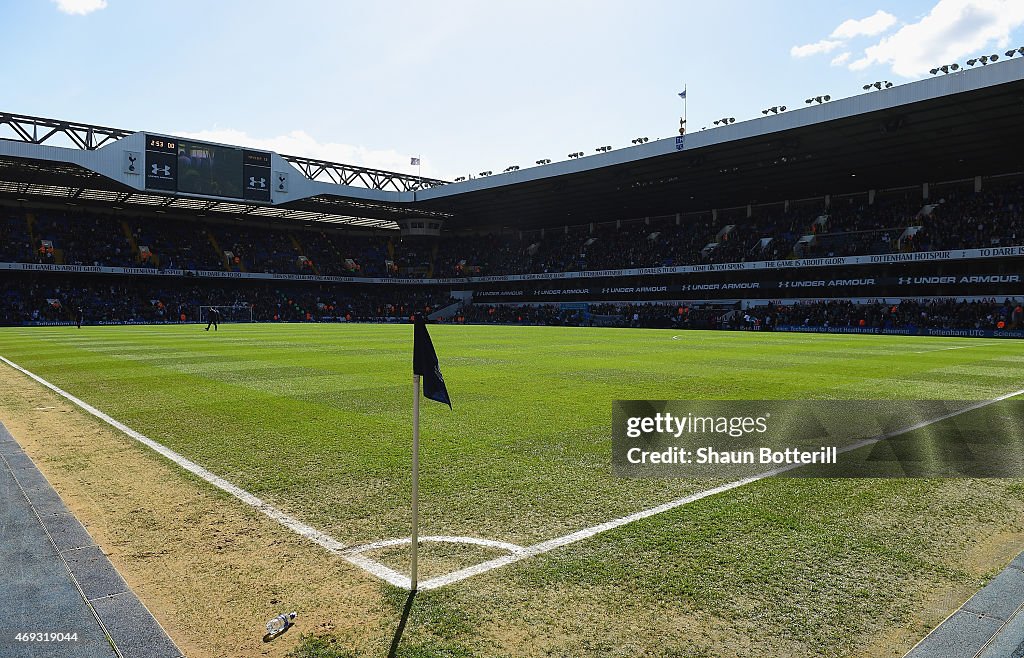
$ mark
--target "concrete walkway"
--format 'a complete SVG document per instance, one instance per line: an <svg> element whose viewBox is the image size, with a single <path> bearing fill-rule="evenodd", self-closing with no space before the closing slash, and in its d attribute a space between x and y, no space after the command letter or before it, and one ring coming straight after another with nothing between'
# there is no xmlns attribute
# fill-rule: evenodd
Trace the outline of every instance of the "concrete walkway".
<svg viewBox="0 0 1024 658"><path fill-rule="evenodd" d="M179 658L183 655L129 588L86 531L5 428L0 423L0 603L4 620L0 628L0 657L9 658Z"/></svg>
<svg viewBox="0 0 1024 658"><path fill-rule="evenodd" d="M1024 553L1021 553L997 576L926 637L907 654L905 658L1024 658Z"/></svg>

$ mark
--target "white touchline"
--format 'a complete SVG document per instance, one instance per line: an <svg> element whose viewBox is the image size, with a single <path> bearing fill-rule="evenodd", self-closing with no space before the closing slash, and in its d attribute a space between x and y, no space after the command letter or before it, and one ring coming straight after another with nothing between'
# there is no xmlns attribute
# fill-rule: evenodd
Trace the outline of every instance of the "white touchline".
<svg viewBox="0 0 1024 658"><path fill-rule="evenodd" d="M284 526L316 543L331 552L338 553L346 547L333 538L303 523L250 493L229 482L163 445L136 431L99 410L4 357L0 355L0 361L21 372L98 418L216 487L228 493Z"/></svg>
<svg viewBox="0 0 1024 658"><path fill-rule="evenodd" d="M136 431L4 357L0 355L0 361L23 373L90 413L208 482L258 510L270 518L375 576L397 587L409 589L411 579L366 556L364 552L411 542L411 538L389 539L347 548L335 539L301 522L155 441ZM496 558L419 583L419 590L433 590L528 558L534 557L619 527L672 510L703 499L801 467L803 464L792 464L685 496L654 507L525 547L505 542L467 537L432 536L420 540L472 544L509 551L509 555ZM1001 401L1024 394L1022 389L987 400L983 400L933 419L919 422L904 428L858 441L836 451L842 453L859 449Z"/></svg>
<svg viewBox="0 0 1024 658"><path fill-rule="evenodd" d="M179 466L257 510L278 523L375 576L398 587L409 588L410 579L380 563L364 556L363 552L408 542L412 539L387 540L349 548L334 538L298 520L247 491L218 476L187 458L120 422L91 405L4 357L0 355L0 361L19 371L103 421L170 460ZM432 541L474 544L511 551L522 551L522 547L505 542L467 537L425 536L421 541Z"/></svg>

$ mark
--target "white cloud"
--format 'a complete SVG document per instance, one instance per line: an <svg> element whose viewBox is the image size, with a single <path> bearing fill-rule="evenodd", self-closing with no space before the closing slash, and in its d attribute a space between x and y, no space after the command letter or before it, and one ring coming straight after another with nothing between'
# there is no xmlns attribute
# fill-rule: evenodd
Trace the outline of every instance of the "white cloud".
<svg viewBox="0 0 1024 658"><path fill-rule="evenodd" d="M967 56L985 54L994 47L1000 50L1009 45L1010 32L1024 24L1024 3L1020 0L940 0L927 15L917 22L905 25L896 32L865 49L864 57L850 64L850 70L861 70L873 64L889 64L894 73L906 77L915 77L926 73L935 66L954 62Z"/></svg>
<svg viewBox="0 0 1024 658"><path fill-rule="evenodd" d="M884 32L896 22L896 17L879 9L875 14L859 20L849 19L840 24L832 33L828 39L824 39L814 43L791 47L791 56L799 58L828 53L842 46L851 38L859 36L872 36ZM832 60L832 65L839 65L847 60L842 55Z"/></svg>
<svg viewBox="0 0 1024 658"><path fill-rule="evenodd" d="M873 63L868 57L864 57L856 60L850 64L848 68L852 71L858 71L863 70L869 67Z"/></svg>
<svg viewBox="0 0 1024 658"><path fill-rule="evenodd" d="M364 147L334 142L319 142L305 131L297 130L273 137L253 137L243 131L232 129L210 129L196 132L177 131L171 133L183 138L272 151L283 154L417 175L420 168L410 165L410 159L418 154L403 153L393 150L375 150ZM431 178L439 177L432 168L426 156L422 158L422 176Z"/></svg>
<svg viewBox="0 0 1024 658"><path fill-rule="evenodd" d="M843 44L843 41L833 40L822 40L815 43L791 47L791 56L799 58L806 57L818 54L831 52Z"/></svg>
<svg viewBox="0 0 1024 658"><path fill-rule="evenodd" d="M833 58L830 63L833 66L839 66L845 63L850 58L851 54L850 52L844 52L839 55Z"/></svg>
<svg viewBox="0 0 1024 658"><path fill-rule="evenodd" d="M886 31L898 21L895 16L879 9L871 16L859 20L849 19L840 24L831 34L831 38L848 39L860 36L874 36Z"/></svg>
<svg viewBox="0 0 1024 658"><path fill-rule="evenodd" d="M107 0L53 0L61 12L71 15L85 15L106 8L107 4Z"/></svg>

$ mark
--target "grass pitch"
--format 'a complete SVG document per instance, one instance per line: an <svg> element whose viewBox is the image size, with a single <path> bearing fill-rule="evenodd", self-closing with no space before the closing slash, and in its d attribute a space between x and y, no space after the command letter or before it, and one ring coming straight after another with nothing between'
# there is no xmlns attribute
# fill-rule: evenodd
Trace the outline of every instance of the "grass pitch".
<svg viewBox="0 0 1024 658"><path fill-rule="evenodd" d="M398 656L621 656L900 655L1024 544L1024 485L1015 480L765 480L417 597ZM430 328L455 409L425 401L422 407L421 533L435 535L466 535L530 545L704 489L705 483L677 480L620 480L610 476L610 416L612 399L896 398L985 400L1024 387L1024 350L1016 342L926 338L558 328L434 326ZM181 326L0 329L0 354L348 545L408 535L411 398L411 326L225 325L217 333ZM434 546L423 549L426 578L492 557L486 549ZM353 655L377 655L380 638L344 638ZM398 590L381 584L380 605L397 613L406 600ZM405 571L405 552L384 550L372 557Z"/></svg>

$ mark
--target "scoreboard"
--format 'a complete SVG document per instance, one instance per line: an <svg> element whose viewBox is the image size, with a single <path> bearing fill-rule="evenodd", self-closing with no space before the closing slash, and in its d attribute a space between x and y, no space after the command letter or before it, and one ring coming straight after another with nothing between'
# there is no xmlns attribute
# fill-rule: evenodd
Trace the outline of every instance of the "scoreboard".
<svg viewBox="0 0 1024 658"><path fill-rule="evenodd" d="M146 189L197 195L234 198L260 202L270 202L271 168L271 153L146 134Z"/></svg>
<svg viewBox="0 0 1024 658"><path fill-rule="evenodd" d="M177 140L146 135L146 189L177 192Z"/></svg>

